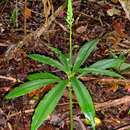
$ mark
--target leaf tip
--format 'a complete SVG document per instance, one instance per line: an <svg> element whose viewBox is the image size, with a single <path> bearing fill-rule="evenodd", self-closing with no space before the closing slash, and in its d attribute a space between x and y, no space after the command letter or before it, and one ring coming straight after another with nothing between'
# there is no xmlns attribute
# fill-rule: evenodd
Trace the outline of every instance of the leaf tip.
<svg viewBox="0 0 130 130"><path fill-rule="evenodd" d="M4 99L8 99L12 98L8 93L4 98Z"/></svg>

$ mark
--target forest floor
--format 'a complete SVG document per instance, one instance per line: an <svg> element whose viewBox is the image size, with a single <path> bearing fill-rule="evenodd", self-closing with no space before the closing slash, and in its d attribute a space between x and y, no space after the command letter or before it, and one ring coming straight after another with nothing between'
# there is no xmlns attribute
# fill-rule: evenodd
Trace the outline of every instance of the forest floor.
<svg viewBox="0 0 130 130"><path fill-rule="evenodd" d="M41 0L18 1L10 0L1 0L0 5L0 130L30 130L31 119L35 108L41 99L54 85L52 84L41 90L16 98L8 100L4 98L7 93L20 84L27 81L27 75L36 72L50 72L61 77L65 77L64 73L51 66L39 63L25 56L28 54L37 53L55 58L57 56L47 48L46 44L54 47L60 50L65 54L69 54L69 32L66 20L67 9L59 9L57 14L55 11L63 4L64 0L53 0L53 1L46 11L46 15L44 15L45 9L43 12L43 4ZM102 39L89 57L85 62L84 66L88 66L97 61L105 58L109 58L110 51L118 56L123 52L126 58L126 63L130 63L130 22L119 1L113 0L114 1L98 0L88 0L90 1L82 0L73 0L73 5L74 21L72 29L73 30L72 41L74 58L79 48L86 42L97 38ZM81 78L91 95L96 108L96 115L102 122L100 125L96 126L96 130L125 130L130 129L130 116L129 112L130 108L130 75L129 70L121 72L116 70L127 79L125 80L113 77L89 74ZM53 112L41 126L38 130L69 130L70 125L69 116L69 103L68 90L66 89L60 101ZM73 110L74 130L90 130L92 129L90 125L84 124L83 120L84 118L83 114L80 110L78 103L74 95L73 96Z"/></svg>

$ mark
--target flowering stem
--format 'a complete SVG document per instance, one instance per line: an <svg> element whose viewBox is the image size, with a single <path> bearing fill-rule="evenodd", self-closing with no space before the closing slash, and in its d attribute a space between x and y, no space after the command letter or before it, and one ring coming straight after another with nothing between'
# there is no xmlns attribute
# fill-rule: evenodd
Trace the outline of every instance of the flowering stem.
<svg viewBox="0 0 130 130"><path fill-rule="evenodd" d="M73 120L72 115L73 117L72 112L72 91L71 82L69 85L69 95L70 107L70 130L73 130Z"/></svg>
<svg viewBox="0 0 130 130"><path fill-rule="evenodd" d="M69 56L70 62L70 70L71 72L72 62L72 25L70 25L70 58Z"/></svg>

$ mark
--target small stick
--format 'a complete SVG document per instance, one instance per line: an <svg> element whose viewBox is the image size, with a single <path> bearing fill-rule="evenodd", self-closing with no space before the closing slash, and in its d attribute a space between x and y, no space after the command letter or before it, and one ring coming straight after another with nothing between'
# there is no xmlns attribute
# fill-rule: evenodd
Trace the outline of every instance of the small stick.
<svg viewBox="0 0 130 130"><path fill-rule="evenodd" d="M4 43L0 43L0 46L7 47L8 47L8 45Z"/></svg>
<svg viewBox="0 0 130 130"><path fill-rule="evenodd" d="M16 12L16 22L15 20L16 24L16 27L18 27L18 1L16 0L16 6L15 4L16 8L15 6Z"/></svg>
<svg viewBox="0 0 130 130"><path fill-rule="evenodd" d="M11 123L7 122L9 123L7 123L9 130L13 130Z"/></svg>
<svg viewBox="0 0 130 130"><path fill-rule="evenodd" d="M80 125L82 130L86 130L86 128L84 124L80 118L76 117L75 116L74 120L78 121Z"/></svg>
<svg viewBox="0 0 130 130"><path fill-rule="evenodd" d="M114 106L126 103L129 103L130 101L130 96L124 96L123 98L119 98L119 99L112 100L102 103L95 104L95 107L96 111L97 111L108 108Z"/></svg>
<svg viewBox="0 0 130 130"><path fill-rule="evenodd" d="M0 75L0 78L8 80L10 80L15 83L16 82L21 82L21 81L16 79L12 77L8 77Z"/></svg>
<svg viewBox="0 0 130 130"><path fill-rule="evenodd" d="M24 36L28 35L27 34L26 26L26 22L27 18L26 19L27 15L27 0L25 0L24 15Z"/></svg>
<svg viewBox="0 0 130 130"><path fill-rule="evenodd" d="M13 117L17 115L19 115L23 112L20 111L18 112L16 112L9 115L7 115L7 119ZM30 110L25 110L24 113L30 113L34 112L34 109L28 109Z"/></svg>
<svg viewBox="0 0 130 130"><path fill-rule="evenodd" d="M62 29L68 33L69 33L69 30L62 24L55 20L55 23L59 25ZM79 38L79 36L79 35L73 32L73 34L71 34L77 38ZM80 37L82 40L85 40L85 38L81 36ZM86 40L88 40L89 42L89 40L86 36Z"/></svg>
<svg viewBox="0 0 130 130"><path fill-rule="evenodd" d="M130 130L130 125L125 126L120 128L115 129L117 130Z"/></svg>

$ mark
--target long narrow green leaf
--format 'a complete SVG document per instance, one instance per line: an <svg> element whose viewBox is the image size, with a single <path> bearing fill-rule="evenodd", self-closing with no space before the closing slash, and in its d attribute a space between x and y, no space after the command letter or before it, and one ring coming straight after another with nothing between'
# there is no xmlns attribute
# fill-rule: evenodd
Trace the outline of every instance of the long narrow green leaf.
<svg viewBox="0 0 130 130"><path fill-rule="evenodd" d="M31 80L44 79L56 79L60 81L62 80L58 77L50 73L46 73L40 72L41 73L36 73L28 75L28 79Z"/></svg>
<svg viewBox="0 0 130 130"><path fill-rule="evenodd" d="M18 97L26 94L42 87L49 84L58 82L60 80L54 79L39 79L37 80L29 81L20 85L20 86L15 88L11 91L5 96L6 99Z"/></svg>
<svg viewBox="0 0 130 130"><path fill-rule="evenodd" d="M73 71L72 71L74 75L76 72L77 72L80 67L84 62L89 55L96 46L98 44L99 40L100 39L96 39L94 40L93 40L87 43L81 47L77 55L76 60L74 64Z"/></svg>
<svg viewBox="0 0 130 130"><path fill-rule="evenodd" d="M89 66L89 67L94 68L105 69L110 68L114 68L115 69L121 65L124 61L125 60L117 59L104 59L102 60L101 60Z"/></svg>
<svg viewBox="0 0 130 130"><path fill-rule="evenodd" d="M81 109L83 112L85 116L91 123L94 130L95 130L94 118L95 116L95 111L92 99L88 91L84 85L83 86L82 82L80 82L77 78L73 77L74 78L71 78L72 87L73 89L79 104Z"/></svg>
<svg viewBox="0 0 130 130"><path fill-rule="evenodd" d="M54 52L57 54L58 54L58 58L63 65L65 66L68 71L69 71L69 66L68 61L69 60L68 57L65 55L59 50L53 47L47 46L49 48ZM67 59L68 59L68 60L67 60Z"/></svg>
<svg viewBox="0 0 130 130"><path fill-rule="evenodd" d="M78 75L78 78L88 73L99 74L107 75L117 77L124 79L124 77L117 73L113 71L109 70L102 69L89 67L87 68L79 69L80 74L81 73L79 77Z"/></svg>
<svg viewBox="0 0 130 130"><path fill-rule="evenodd" d="M64 66L60 63L58 61L46 56L38 54L32 54L28 55L28 57L34 59L34 60L45 64L50 64L48 65L54 66L60 69L60 70L64 70L62 71L66 72L66 70Z"/></svg>
<svg viewBox="0 0 130 130"><path fill-rule="evenodd" d="M123 71L130 70L130 64L124 63L120 66L120 71Z"/></svg>
<svg viewBox="0 0 130 130"><path fill-rule="evenodd" d="M35 110L35 111L34 115L32 119L31 130L36 130L40 125L48 116L54 109L55 108L63 93L65 88L66 88L68 82L69 81L65 80L61 82L53 88L52 89L52 90L48 92L40 102Z"/></svg>

